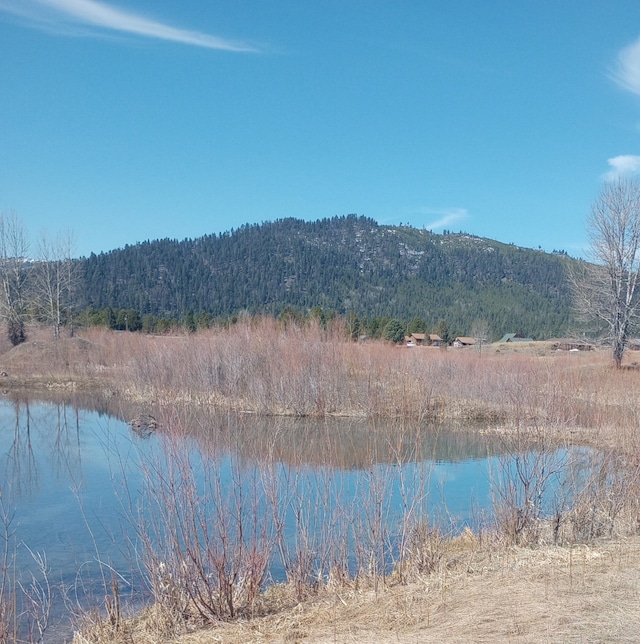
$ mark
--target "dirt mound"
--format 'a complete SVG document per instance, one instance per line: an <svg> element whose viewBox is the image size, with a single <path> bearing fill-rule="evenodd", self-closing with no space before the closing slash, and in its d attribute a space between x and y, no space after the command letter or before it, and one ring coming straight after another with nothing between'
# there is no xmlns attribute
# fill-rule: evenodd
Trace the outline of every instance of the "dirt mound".
<svg viewBox="0 0 640 644"><path fill-rule="evenodd" d="M0 357L0 370L8 375L45 374L56 374L68 372L70 365L86 364L90 361L94 361L98 357L99 349L96 345L82 338L73 337L47 340L28 341L16 346Z"/></svg>

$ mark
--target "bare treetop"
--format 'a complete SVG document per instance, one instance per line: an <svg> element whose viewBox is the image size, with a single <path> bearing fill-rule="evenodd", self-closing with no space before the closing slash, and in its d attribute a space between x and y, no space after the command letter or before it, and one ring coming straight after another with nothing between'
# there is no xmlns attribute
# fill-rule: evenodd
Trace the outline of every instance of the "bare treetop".
<svg viewBox="0 0 640 644"><path fill-rule="evenodd" d="M631 333L637 329L640 301L638 295L638 282L640 274L640 183L634 179L619 179L606 184L593 204L588 223L590 242L590 258L594 263L581 266L572 276L576 306L583 320L593 322L603 339L611 343L613 361L620 368L624 350Z"/></svg>

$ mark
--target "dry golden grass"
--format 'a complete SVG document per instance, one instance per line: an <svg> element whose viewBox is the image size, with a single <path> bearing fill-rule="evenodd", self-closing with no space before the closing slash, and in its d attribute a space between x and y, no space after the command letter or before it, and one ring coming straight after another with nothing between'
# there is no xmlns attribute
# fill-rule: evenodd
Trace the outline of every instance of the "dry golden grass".
<svg viewBox="0 0 640 644"><path fill-rule="evenodd" d="M407 584L391 583L375 591L364 582L358 587L325 588L307 602L295 603L288 588L276 587L267 592L264 601L271 604L269 615L214 626L173 637L164 635L153 612L126 624L120 632L105 630L104 626L96 632L75 639L75 644L94 642L171 642L177 644L311 642L318 644L384 642L595 642L637 642L640 629L640 536L625 540L604 542L596 545L531 549L514 548L496 549L479 545L472 539L463 547L447 554L440 569L429 575L419 576Z"/></svg>

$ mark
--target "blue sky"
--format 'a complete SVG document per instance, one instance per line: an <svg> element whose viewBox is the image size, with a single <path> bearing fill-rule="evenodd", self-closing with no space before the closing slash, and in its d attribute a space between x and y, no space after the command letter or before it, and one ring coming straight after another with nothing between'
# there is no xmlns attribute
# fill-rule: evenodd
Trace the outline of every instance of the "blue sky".
<svg viewBox="0 0 640 644"><path fill-rule="evenodd" d="M105 251L148 239L193 237L284 217L314 219L354 213L370 216L379 222L467 232L523 246L581 254L586 242L585 222L591 203L607 177L640 172L640 2L565 0L411 0L224 0L192 2L169 0L0 0L0 212L18 214L32 238L72 229L78 255Z"/></svg>

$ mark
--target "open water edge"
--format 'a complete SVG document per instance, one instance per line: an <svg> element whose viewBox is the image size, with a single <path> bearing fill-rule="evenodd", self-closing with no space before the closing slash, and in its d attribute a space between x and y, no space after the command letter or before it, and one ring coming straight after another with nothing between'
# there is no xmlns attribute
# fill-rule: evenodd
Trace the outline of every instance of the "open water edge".
<svg viewBox="0 0 640 644"><path fill-rule="evenodd" d="M426 519L454 530L491 520L496 478L509 467L508 445L475 432L437 427L355 421L317 421L176 413L162 418L159 430L150 434L133 431L123 417L63 401L41 402L23 399L0 401L1 502L4 515L4 540L9 542L9 564L27 589L32 578L43 585L43 574L36 558L46 558L46 581L50 585L52 604L44 641L55 642L70 640L75 616L90 606L101 607L114 579L131 611L149 599L149 576L142 563L146 540L139 538L143 531L158 543L163 539L155 527L158 507L181 514L190 497L179 497L176 472L184 490L189 482L214 523L221 519L214 514L238 511L238 497L245 499L240 509L250 525L265 526L278 518L290 544L296 541L302 509L307 520L302 527L319 542L332 531L349 542L352 573L359 565L356 549L373 530L383 531L389 546L381 565L389 566L408 523ZM268 579L277 582L285 578L282 559L272 556ZM560 463L565 454L555 455Z"/></svg>

